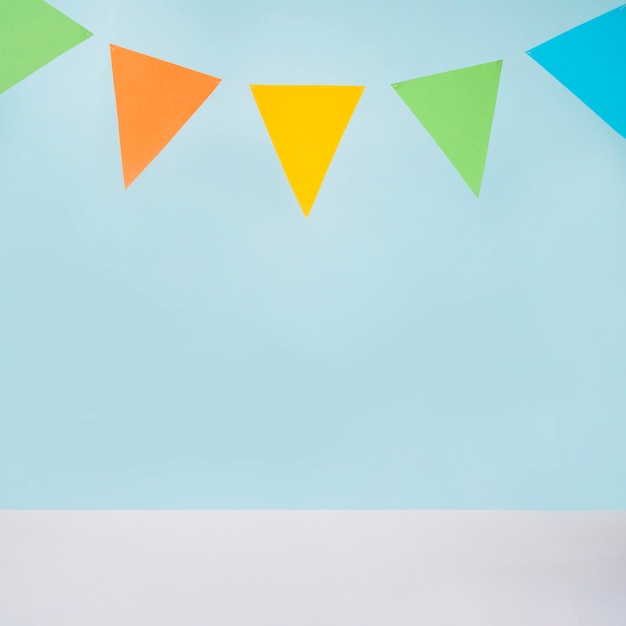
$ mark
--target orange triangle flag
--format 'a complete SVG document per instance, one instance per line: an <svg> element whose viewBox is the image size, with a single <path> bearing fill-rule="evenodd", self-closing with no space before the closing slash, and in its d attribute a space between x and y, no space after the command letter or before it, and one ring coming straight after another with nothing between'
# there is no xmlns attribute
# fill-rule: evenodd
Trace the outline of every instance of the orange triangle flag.
<svg viewBox="0 0 626 626"><path fill-rule="evenodd" d="M111 45L111 58L118 119L121 152L125 189L129 186L152 161L212 93L221 81L217 78L123 48Z"/></svg>

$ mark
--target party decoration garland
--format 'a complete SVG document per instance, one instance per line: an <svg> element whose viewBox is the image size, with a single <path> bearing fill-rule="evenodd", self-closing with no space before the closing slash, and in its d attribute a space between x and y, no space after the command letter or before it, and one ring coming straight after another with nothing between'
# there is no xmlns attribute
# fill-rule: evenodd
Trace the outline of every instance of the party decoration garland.
<svg viewBox="0 0 626 626"><path fill-rule="evenodd" d="M111 58L117 109L124 182L126 189L169 142L219 85L220 79L116 46L110 45Z"/></svg>
<svg viewBox="0 0 626 626"><path fill-rule="evenodd" d="M473 192L478 197L483 177L499 85L502 60L393 84L393 87L447 156Z"/></svg>
<svg viewBox="0 0 626 626"><path fill-rule="evenodd" d="M608 124L622 136L626 138L626 4L558 36L541 45L530 50L526 53L542 66Z"/></svg>
<svg viewBox="0 0 626 626"><path fill-rule="evenodd" d="M118 120L124 184L126 189L162 150L219 85L220 79L111 44L111 59ZM305 216L309 215L332 159L365 88L360 86L296 85L250 85L253 96L287 178ZM442 150L477 197L480 192L488 150L503 60L396 83L392 86ZM626 4L564 33L528 51L528 55L552 75L618 133L626 139ZM0 94L60 55L92 36L90 32L42 0L0 0Z"/></svg>
<svg viewBox="0 0 626 626"><path fill-rule="evenodd" d="M250 85L252 92L282 166L305 216L309 214L331 161L363 92L366 87L334 86Z"/></svg>
<svg viewBox="0 0 626 626"><path fill-rule="evenodd" d="M60 55L92 36L90 32L42 0L0 0L0 93L4 92Z"/></svg>

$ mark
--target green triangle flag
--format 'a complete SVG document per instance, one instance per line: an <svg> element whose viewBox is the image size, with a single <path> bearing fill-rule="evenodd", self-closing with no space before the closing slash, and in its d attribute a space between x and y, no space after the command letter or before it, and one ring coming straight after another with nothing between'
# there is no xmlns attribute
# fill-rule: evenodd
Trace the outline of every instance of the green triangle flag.
<svg viewBox="0 0 626 626"><path fill-rule="evenodd" d="M42 0L0 0L0 93L5 91L63 53L92 36L90 32Z"/></svg>
<svg viewBox="0 0 626 626"><path fill-rule="evenodd" d="M440 147L478 198L484 171L503 61L488 63L397 83L392 86Z"/></svg>

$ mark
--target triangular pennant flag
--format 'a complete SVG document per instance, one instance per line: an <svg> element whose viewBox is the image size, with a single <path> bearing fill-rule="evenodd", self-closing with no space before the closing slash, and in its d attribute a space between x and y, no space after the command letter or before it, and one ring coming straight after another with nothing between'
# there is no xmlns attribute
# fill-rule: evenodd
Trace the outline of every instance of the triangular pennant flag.
<svg viewBox="0 0 626 626"><path fill-rule="evenodd" d="M292 85L250 85L252 92L270 137L289 182L304 214L308 217L329 166L349 122L365 88L360 86Z"/></svg>
<svg viewBox="0 0 626 626"><path fill-rule="evenodd" d="M475 194L479 196L486 161L501 72L502 60L397 83L392 86L440 147Z"/></svg>
<svg viewBox="0 0 626 626"><path fill-rule="evenodd" d="M71 48L92 36L90 32L42 0L0 0L0 93L5 91Z"/></svg>
<svg viewBox="0 0 626 626"><path fill-rule="evenodd" d="M118 118L121 152L125 187L127 188L161 151L218 86L220 79L129 50L111 45L111 57Z"/></svg>
<svg viewBox="0 0 626 626"><path fill-rule="evenodd" d="M601 118L622 136L626 138L626 4L560 35L528 51L527 54L543 67Z"/></svg>

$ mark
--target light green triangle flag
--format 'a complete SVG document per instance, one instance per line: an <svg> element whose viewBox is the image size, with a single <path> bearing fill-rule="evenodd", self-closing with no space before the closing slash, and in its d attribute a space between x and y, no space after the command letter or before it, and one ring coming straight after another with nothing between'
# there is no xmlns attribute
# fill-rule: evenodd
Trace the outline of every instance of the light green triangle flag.
<svg viewBox="0 0 626 626"><path fill-rule="evenodd" d="M42 0L0 0L0 93L5 91L66 51L92 36L90 32Z"/></svg>
<svg viewBox="0 0 626 626"><path fill-rule="evenodd" d="M458 171L478 198L484 171L503 61L488 63L393 84L394 89L424 126Z"/></svg>

